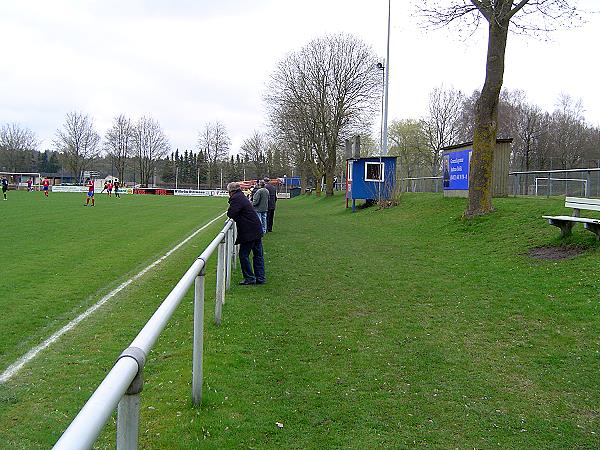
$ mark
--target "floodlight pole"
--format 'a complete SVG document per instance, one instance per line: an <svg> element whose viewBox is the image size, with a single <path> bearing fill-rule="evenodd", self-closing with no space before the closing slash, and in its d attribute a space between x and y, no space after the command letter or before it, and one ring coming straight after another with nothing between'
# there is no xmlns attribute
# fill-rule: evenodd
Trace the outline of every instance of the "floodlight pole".
<svg viewBox="0 0 600 450"><path fill-rule="evenodd" d="M386 61L384 70L385 70L384 104L383 127L383 138L382 155L386 156L388 152L388 101L389 79L389 71L390 59L389 55L390 39L390 26L391 4L391 0L388 0L388 19L387 42Z"/></svg>

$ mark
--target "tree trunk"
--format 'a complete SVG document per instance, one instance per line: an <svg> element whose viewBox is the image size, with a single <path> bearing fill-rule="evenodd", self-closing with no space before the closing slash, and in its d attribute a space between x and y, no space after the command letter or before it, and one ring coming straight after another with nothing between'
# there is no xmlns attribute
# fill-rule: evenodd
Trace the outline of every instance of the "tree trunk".
<svg viewBox="0 0 600 450"><path fill-rule="evenodd" d="M333 179L335 175L335 165L332 166L325 169L325 178L326 192L326 196L332 196L334 195L333 184Z"/></svg>
<svg viewBox="0 0 600 450"><path fill-rule="evenodd" d="M322 180L324 173L324 169L323 165L321 163L317 164L314 170L315 182L315 192L317 197L320 197L322 192L322 185L321 187Z"/></svg>
<svg viewBox="0 0 600 450"><path fill-rule="evenodd" d="M301 184L301 188L303 189L302 194L306 194L307 193L308 183L308 175L306 171L305 170L301 170L300 172Z"/></svg>
<svg viewBox="0 0 600 450"><path fill-rule="evenodd" d="M304 158L304 161L299 165L301 181L301 187L304 189L303 193L308 195L312 192L308 189L310 188L309 184L311 176L314 176L314 171L312 166L308 160Z"/></svg>
<svg viewBox="0 0 600 450"><path fill-rule="evenodd" d="M489 24L489 32L485 83L476 105L475 124L473 140L473 149L470 162L469 185L469 204L465 216L471 217L488 213L492 211L492 177L493 155L496 142L498 125L498 111L499 97L503 82L505 53L508 30L508 20L500 21L493 17Z"/></svg>

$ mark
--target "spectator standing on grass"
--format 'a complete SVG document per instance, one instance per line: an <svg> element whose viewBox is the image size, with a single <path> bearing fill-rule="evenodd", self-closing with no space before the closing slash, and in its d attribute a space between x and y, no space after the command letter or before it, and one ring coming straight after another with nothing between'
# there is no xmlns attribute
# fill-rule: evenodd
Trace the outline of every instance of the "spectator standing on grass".
<svg viewBox="0 0 600 450"><path fill-rule="evenodd" d="M42 184L42 188L44 192L44 196L48 198L48 194L50 182L48 178L47 177L43 180Z"/></svg>
<svg viewBox="0 0 600 450"><path fill-rule="evenodd" d="M252 197L252 204L261 222L263 235L267 233L267 217L269 198L269 191L265 188L265 184L264 180L259 182L259 187Z"/></svg>
<svg viewBox="0 0 600 450"><path fill-rule="evenodd" d="M88 189L85 206L88 206L91 198L91 206L93 207L95 202L94 195L94 182L91 178L87 178L86 181L86 186Z"/></svg>
<svg viewBox="0 0 600 450"><path fill-rule="evenodd" d="M119 189L119 181L114 181L114 186L115 198L120 198Z"/></svg>
<svg viewBox="0 0 600 450"><path fill-rule="evenodd" d="M7 200L8 181L6 177L3 176L1 180L1 187L3 195L3 199L6 200Z"/></svg>
<svg viewBox="0 0 600 450"><path fill-rule="evenodd" d="M243 285L263 284L266 282L262 241L262 225L251 203L241 190L239 183L235 182L231 182L227 186L229 197L229 207L227 211L227 216L235 221L237 228L237 238L235 244L240 244L239 253L240 265L244 279L238 284ZM251 251L253 255L253 260L251 266L249 257Z"/></svg>
<svg viewBox="0 0 600 450"><path fill-rule="evenodd" d="M269 194L267 216L267 223L266 232L272 232L274 216L276 206L277 196L277 192L275 187L270 183L270 179L267 177L264 178L265 183L265 187Z"/></svg>
<svg viewBox="0 0 600 450"><path fill-rule="evenodd" d="M254 195L259 188L259 180L256 180L256 181L251 190L249 199L252 200Z"/></svg>

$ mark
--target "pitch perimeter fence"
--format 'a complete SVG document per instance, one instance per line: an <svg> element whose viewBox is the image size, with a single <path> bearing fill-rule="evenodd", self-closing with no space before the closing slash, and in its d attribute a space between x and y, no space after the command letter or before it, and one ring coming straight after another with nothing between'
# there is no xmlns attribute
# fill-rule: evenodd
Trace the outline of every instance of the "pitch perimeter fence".
<svg viewBox="0 0 600 450"><path fill-rule="evenodd" d="M600 168L579 168L573 169L522 171L509 172L509 195L514 196L559 196L557 195L588 197L600 197ZM401 192L443 192L442 176L437 177L411 177L399 178Z"/></svg>
<svg viewBox="0 0 600 450"><path fill-rule="evenodd" d="M110 371L54 446L53 449L88 449L92 447L112 413L117 410L116 448L120 450L137 449L138 441L140 406L140 396L143 385L143 370L147 356L189 289L194 285L194 291L192 385L192 399L194 406L202 403L204 306L206 263L216 249L218 254L216 279L215 324L220 326L226 290L230 287L232 269L236 265L237 251L235 240L237 231L234 223L231 219L226 221L223 228L190 267L175 286L129 346L123 351Z"/></svg>

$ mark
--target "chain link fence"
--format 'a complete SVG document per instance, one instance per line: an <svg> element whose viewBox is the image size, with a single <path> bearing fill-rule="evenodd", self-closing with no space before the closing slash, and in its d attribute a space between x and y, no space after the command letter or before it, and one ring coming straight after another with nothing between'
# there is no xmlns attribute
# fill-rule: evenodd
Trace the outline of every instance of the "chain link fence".
<svg viewBox="0 0 600 450"><path fill-rule="evenodd" d="M509 172L509 195L516 196L561 196L600 197L600 168L583 168L579 169ZM442 177L411 177L399 178L401 192L443 192Z"/></svg>

